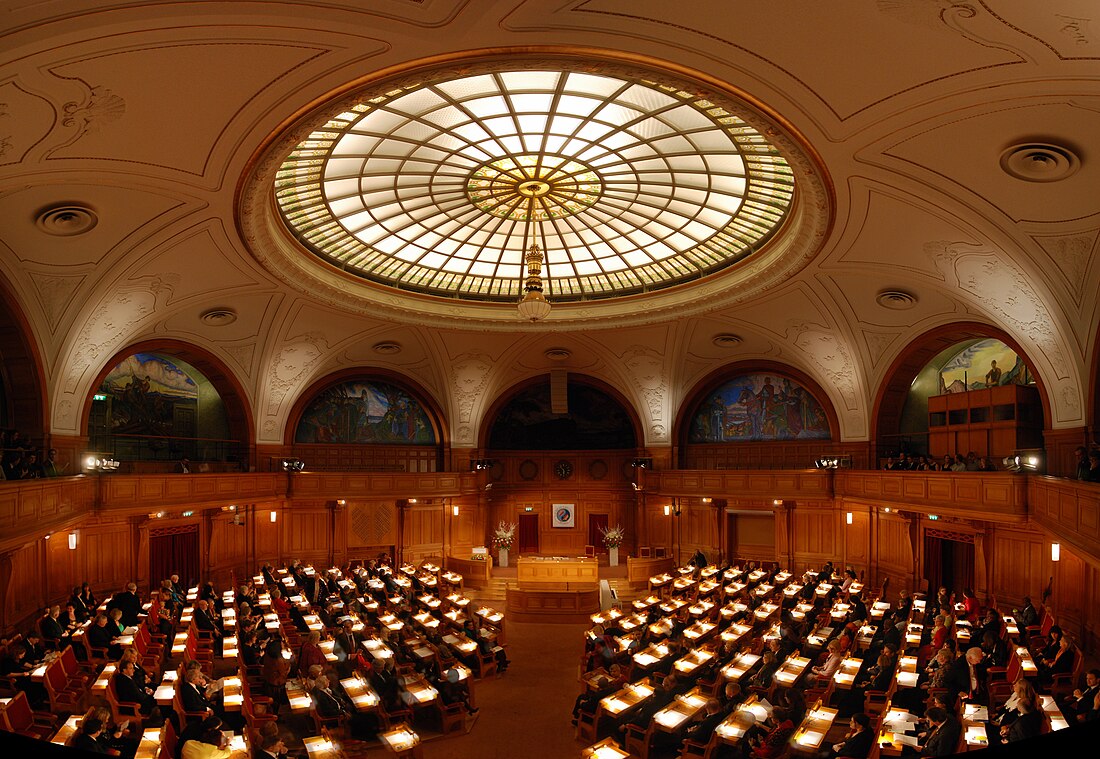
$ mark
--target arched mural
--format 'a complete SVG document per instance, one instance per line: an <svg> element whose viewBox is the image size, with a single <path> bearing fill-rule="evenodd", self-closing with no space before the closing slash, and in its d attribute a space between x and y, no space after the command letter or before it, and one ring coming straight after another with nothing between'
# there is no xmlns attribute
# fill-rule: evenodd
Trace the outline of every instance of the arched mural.
<svg viewBox="0 0 1100 759"><path fill-rule="evenodd" d="M123 460L172 460L186 458L202 461L244 461L240 441L231 439L229 425L223 400L208 378L192 366L177 357L156 352L138 351L123 358L107 372L93 396L88 421L88 434L93 449L110 453Z"/></svg>
<svg viewBox="0 0 1100 759"><path fill-rule="evenodd" d="M422 404L400 387L380 380L352 380L333 385L321 391L306 407L295 429L295 443L430 445L436 444L436 435L430 419Z"/></svg>
<svg viewBox="0 0 1100 759"><path fill-rule="evenodd" d="M1022 358L999 339L985 339L968 344L947 359L939 370L939 394L964 392L1002 385L1017 384L1022 385L1033 384L1034 380Z"/></svg>
<svg viewBox="0 0 1100 759"><path fill-rule="evenodd" d="M692 416L687 441L693 444L790 440L829 440L831 435L827 414L815 397L800 384L788 378L772 374L752 373L737 376L725 382L713 391L706 394Z"/></svg>
<svg viewBox="0 0 1100 759"><path fill-rule="evenodd" d="M520 390L498 413L490 428L488 448L499 450L590 450L631 449L636 446L636 436L630 416L617 400L605 392L586 384L569 382L567 386L567 414L556 414L552 412L550 383L546 381Z"/></svg>

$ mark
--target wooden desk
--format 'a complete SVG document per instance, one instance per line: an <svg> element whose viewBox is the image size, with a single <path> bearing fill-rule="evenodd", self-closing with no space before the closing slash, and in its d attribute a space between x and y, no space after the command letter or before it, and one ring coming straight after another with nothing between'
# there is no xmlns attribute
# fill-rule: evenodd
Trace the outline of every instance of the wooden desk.
<svg viewBox="0 0 1100 759"><path fill-rule="evenodd" d="M309 759L341 759L345 756L339 745L326 736L312 736L302 739L307 752Z"/></svg>
<svg viewBox="0 0 1100 759"><path fill-rule="evenodd" d="M838 710L822 705L820 700L808 712L803 721L790 740L792 752L805 754L816 754L819 750L837 715Z"/></svg>
<svg viewBox="0 0 1100 759"><path fill-rule="evenodd" d="M517 578L521 590L575 590L588 589L599 584L598 564L595 558L565 558L559 559L528 557L522 557L517 560Z"/></svg>
<svg viewBox="0 0 1100 759"><path fill-rule="evenodd" d="M638 683L628 683L621 689L615 693L602 699L599 704L599 708L608 715L618 718L635 709L653 695L655 691L649 679L645 678Z"/></svg>
<svg viewBox="0 0 1100 759"><path fill-rule="evenodd" d="M674 698L670 704L654 714L653 721L656 725L658 730L671 733L677 733L701 711L709 698L700 687L696 687L686 694Z"/></svg>
<svg viewBox="0 0 1100 759"><path fill-rule="evenodd" d="M686 675L696 671L700 667L704 665L713 659L715 655L713 652L707 649L695 649L679 659L673 664L673 668L678 672Z"/></svg>
<svg viewBox="0 0 1100 759"><path fill-rule="evenodd" d="M760 661L762 656L745 651L739 654L727 665L721 671L722 675L728 680L734 682L738 681L754 666Z"/></svg>
<svg viewBox="0 0 1100 759"><path fill-rule="evenodd" d="M789 657L783 663L777 671L774 677L779 684L785 687L791 687L795 685L802 676L810 662L809 658L801 657Z"/></svg>

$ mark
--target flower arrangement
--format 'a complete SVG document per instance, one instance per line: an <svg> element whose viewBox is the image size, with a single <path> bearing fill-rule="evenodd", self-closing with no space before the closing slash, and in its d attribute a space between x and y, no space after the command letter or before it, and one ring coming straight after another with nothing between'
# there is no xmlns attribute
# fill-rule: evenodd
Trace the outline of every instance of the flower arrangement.
<svg viewBox="0 0 1100 759"><path fill-rule="evenodd" d="M499 549L510 549L515 539L515 534L517 526L516 523L506 523L502 520L495 529L491 538L493 545Z"/></svg>
<svg viewBox="0 0 1100 759"><path fill-rule="evenodd" d="M607 548L618 548L625 541L625 530L620 524L615 526L606 528L601 527L600 530L603 536L603 542Z"/></svg>

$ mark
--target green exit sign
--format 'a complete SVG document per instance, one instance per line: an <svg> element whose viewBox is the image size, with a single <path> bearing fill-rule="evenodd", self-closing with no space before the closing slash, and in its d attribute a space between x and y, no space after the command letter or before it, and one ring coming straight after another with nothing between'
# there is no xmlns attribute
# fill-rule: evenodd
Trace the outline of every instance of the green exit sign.
<svg viewBox="0 0 1100 759"><path fill-rule="evenodd" d="M533 507L527 506L529 507L525 507L524 510L526 512L533 512Z"/></svg>
<svg viewBox="0 0 1100 759"><path fill-rule="evenodd" d="M96 401L103 401L107 399L107 396L104 394L97 394L93 395L93 400Z"/></svg>

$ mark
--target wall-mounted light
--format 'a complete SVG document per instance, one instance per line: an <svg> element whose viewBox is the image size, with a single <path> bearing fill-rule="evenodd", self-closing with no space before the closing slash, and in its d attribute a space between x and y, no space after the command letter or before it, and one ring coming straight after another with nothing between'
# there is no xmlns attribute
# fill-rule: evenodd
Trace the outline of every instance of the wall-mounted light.
<svg viewBox="0 0 1100 759"><path fill-rule="evenodd" d="M277 511L272 510L271 512L270 510L270 522L272 523L276 523L277 521Z"/></svg>
<svg viewBox="0 0 1100 759"><path fill-rule="evenodd" d="M77 531L73 531L68 534L68 548L71 550L75 550L77 546Z"/></svg>
<svg viewBox="0 0 1100 759"><path fill-rule="evenodd" d="M457 505L452 505L452 515L456 517L459 516L460 511L460 507Z"/></svg>
<svg viewBox="0 0 1100 759"><path fill-rule="evenodd" d="M814 463L815 467L821 469L826 469L851 468L851 456L847 455L841 456L831 455L817 458Z"/></svg>
<svg viewBox="0 0 1100 759"><path fill-rule="evenodd" d="M475 459L470 461L471 471L482 471L490 469L493 463L491 459Z"/></svg>
<svg viewBox="0 0 1100 759"><path fill-rule="evenodd" d="M88 454L84 460L84 469L88 471L102 472L113 471L117 470L121 463L107 455L93 454Z"/></svg>
<svg viewBox="0 0 1100 759"><path fill-rule="evenodd" d="M182 517L189 517L193 516L194 512L193 510L188 510L183 512L182 513Z"/></svg>
<svg viewBox="0 0 1100 759"><path fill-rule="evenodd" d="M304 470L305 462L300 459L295 458L291 459L286 459L282 460L282 466L285 472L300 472Z"/></svg>
<svg viewBox="0 0 1100 759"><path fill-rule="evenodd" d="M631 464L633 468L644 469L651 469L653 465L653 459L650 457L635 458Z"/></svg>
<svg viewBox="0 0 1100 759"><path fill-rule="evenodd" d="M849 525L853 524L853 512L847 512L846 515L846 523Z"/></svg>
<svg viewBox="0 0 1100 759"><path fill-rule="evenodd" d="M891 508L889 507L885 507L884 510L885 513L889 513L891 512Z"/></svg>
<svg viewBox="0 0 1100 759"><path fill-rule="evenodd" d="M344 499L338 499L336 502L337 505L342 507L346 505L346 500Z"/></svg>
<svg viewBox="0 0 1100 759"><path fill-rule="evenodd" d="M1051 560L1054 562L1058 562L1060 559L1060 543L1055 542L1051 544Z"/></svg>
<svg viewBox="0 0 1100 759"><path fill-rule="evenodd" d="M928 518L929 520L936 521L939 519L938 515L930 514L929 513Z"/></svg>
<svg viewBox="0 0 1100 759"><path fill-rule="evenodd" d="M708 497L703 497L702 499L702 503L704 504L708 504L712 503L712 498Z"/></svg>
<svg viewBox="0 0 1100 759"><path fill-rule="evenodd" d="M773 506L782 506L784 502L780 499L774 499L773 502Z"/></svg>
<svg viewBox="0 0 1100 759"><path fill-rule="evenodd" d="M411 498L406 501L410 504L415 504L418 502L416 498Z"/></svg>
<svg viewBox="0 0 1100 759"><path fill-rule="evenodd" d="M663 510L664 516L670 516L671 514L671 505L667 504L663 505Z"/></svg>

